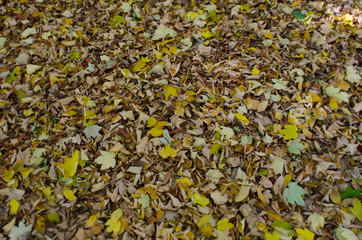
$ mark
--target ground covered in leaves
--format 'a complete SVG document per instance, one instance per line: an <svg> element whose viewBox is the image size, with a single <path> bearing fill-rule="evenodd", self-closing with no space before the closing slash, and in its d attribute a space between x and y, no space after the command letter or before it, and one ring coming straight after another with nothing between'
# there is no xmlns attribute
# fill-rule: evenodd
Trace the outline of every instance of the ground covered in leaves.
<svg viewBox="0 0 362 240"><path fill-rule="evenodd" d="M337 239L341 240L362 239L361 171L361 61L362 16L357 1L271 1L267 0L243 1L128 1L17 0L1 1L0 44L0 210L1 239L200 239Z"/></svg>

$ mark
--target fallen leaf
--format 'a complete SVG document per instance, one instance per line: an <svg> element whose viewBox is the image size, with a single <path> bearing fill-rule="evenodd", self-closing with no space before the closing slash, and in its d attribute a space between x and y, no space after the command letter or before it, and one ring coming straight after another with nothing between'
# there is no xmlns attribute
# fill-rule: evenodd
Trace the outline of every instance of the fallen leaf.
<svg viewBox="0 0 362 240"><path fill-rule="evenodd" d="M294 125L285 125L284 128L279 131L279 133L284 135L284 140L286 140L295 139L298 135L298 128Z"/></svg>
<svg viewBox="0 0 362 240"><path fill-rule="evenodd" d="M115 153L111 152L104 151L100 151L101 155L94 161L97 163L102 165L101 168L101 170L105 170L106 169L115 167L116 163L115 157Z"/></svg>
<svg viewBox="0 0 362 240"><path fill-rule="evenodd" d="M362 205L359 199L355 198L353 198L353 207L350 208L351 212L357 217L359 221L362 221Z"/></svg>
<svg viewBox="0 0 362 240"><path fill-rule="evenodd" d="M62 172L64 176L64 177L68 178L73 177L76 173L79 161L79 151L77 150L73 153L72 158L66 156L65 158L64 156L64 163L62 164L58 164L58 166Z"/></svg>
<svg viewBox="0 0 362 240"><path fill-rule="evenodd" d="M246 186L242 185L238 193L235 198L235 202L240 202L247 198L249 194L251 188L250 186Z"/></svg>
<svg viewBox="0 0 362 240"><path fill-rule="evenodd" d="M174 97L178 96L177 89L174 87L167 85L166 85L164 90L165 94L165 100L168 101L169 96L174 96Z"/></svg>
<svg viewBox="0 0 362 240"><path fill-rule="evenodd" d="M88 126L84 129L84 133L89 140L92 137L96 138L99 132L99 131L103 128L97 125L91 125L93 126Z"/></svg>
<svg viewBox="0 0 362 240"><path fill-rule="evenodd" d="M26 225L25 222L25 220L24 220L19 223L18 227L16 226L13 228L12 229L9 235L10 239L11 240L22 240L29 239L31 236L31 232L33 225L33 224Z"/></svg>
<svg viewBox="0 0 362 240"><path fill-rule="evenodd" d="M167 159L169 157L176 157L177 155L176 151L167 144L166 144L164 148L161 150L159 154L162 158Z"/></svg>
<svg viewBox="0 0 362 240"><path fill-rule="evenodd" d="M305 204L302 195L306 194L307 192L296 183L294 182L290 182L287 189L285 189L284 194L286 197L289 203L293 204L296 203L301 206L304 206Z"/></svg>
<svg viewBox="0 0 362 240"><path fill-rule="evenodd" d="M65 189L63 192L64 197L68 200L71 201L77 200L77 198L74 194L74 190L73 192L71 189Z"/></svg>
<svg viewBox="0 0 362 240"><path fill-rule="evenodd" d="M208 205L210 202L208 198L204 196L197 193L194 193L193 198L192 198L194 203L197 204L198 204L204 207Z"/></svg>
<svg viewBox="0 0 362 240"><path fill-rule="evenodd" d="M311 224L310 225L311 229L315 232L320 228L323 228L325 223L324 218L323 216L316 213L313 213L308 217L307 222Z"/></svg>
<svg viewBox="0 0 362 240"><path fill-rule="evenodd" d="M9 201L10 209L10 213L16 214L19 208L19 202L15 199L13 199Z"/></svg>
<svg viewBox="0 0 362 240"><path fill-rule="evenodd" d="M298 235L298 239L299 238L306 240L313 240L314 238L314 233L309 230L305 228L304 229L298 228L295 229Z"/></svg>
<svg viewBox="0 0 362 240"><path fill-rule="evenodd" d="M228 221L230 220L228 219L221 219L223 220L219 220L217 223L217 229L221 231L226 231L227 229L234 228L234 225Z"/></svg>

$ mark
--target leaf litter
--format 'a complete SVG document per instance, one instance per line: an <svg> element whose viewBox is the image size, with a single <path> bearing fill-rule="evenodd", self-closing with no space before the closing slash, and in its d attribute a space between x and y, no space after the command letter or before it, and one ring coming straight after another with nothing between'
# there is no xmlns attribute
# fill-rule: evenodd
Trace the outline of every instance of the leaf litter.
<svg viewBox="0 0 362 240"><path fill-rule="evenodd" d="M2 17L0 35L0 200L4 203L0 209L0 238L24 239L289 239L293 236L302 239L361 239L361 120L359 114L361 110L361 4L357 1L230 1L70 1L3 1L0 9Z"/></svg>

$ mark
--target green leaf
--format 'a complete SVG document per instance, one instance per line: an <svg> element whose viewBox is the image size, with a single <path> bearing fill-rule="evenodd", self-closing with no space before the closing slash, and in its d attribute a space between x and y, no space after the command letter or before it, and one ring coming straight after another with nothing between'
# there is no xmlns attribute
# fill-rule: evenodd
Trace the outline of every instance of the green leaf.
<svg viewBox="0 0 362 240"><path fill-rule="evenodd" d="M249 4L241 5L240 6L240 10L243 11L249 11L250 9L251 4L247 3Z"/></svg>
<svg viewBox="0 0 362 240"><path fill-rule="evenodd" d="M80 57L80 53L77 51L73 52L72 51L70 58L70 60L74 60L79 58Z"/></svg>
<svg viewBox="0 0 362 240"><path fill-rule="evenodd" d="M268 169L264 169L264 168L258 171L258 176L267 176L269 172L269 170Z"/></svg>
<svg viewBox="0 0 362 240"><path fill-rule="evenodd" d="M19 100L20 100L26 97L26 93L22 91L18 91L16 94L17 94Z"/></svg>
<svg viewBox="0 0 362 240"><path fill-rule="evenodd" d="M60 223L60 219L58 213L52 213L52 212L47 215L49 221L53 223Z"/></svg>
<svg viewBox="0 0 362 240"><path fill-rule="evenodd" d="M16 80L15 73L16 72L12 72L8 78L7 76L7 82L10 84L14 81Z"/></svg>
<svg viewBox="0 0 362 240"><path fill-rule="evenodd" d="M284 135L284 140L296 139L295 138L297 137L298 133L297 130L299 129L294 125L285 125L284 128L279 131L279 133Z"/></svg>
<svg viewBox="0 0 362 240"><path fill-rule="evenodd" d="M343 199L350 198L354 198L354 197L358 198L360 196L361 190L360 188L359 188L355 190L349 186L348 186L345 191L344 193L340 193L341 198Z"/></svg>
<svg viewBox="0 0 362 240"><path fill-rule="evenodd" d="M214 34L207 30L208 31L204 31L200 34L205 38L210 38L214 36Z"/></svg>
<svg viewBox="0 0 362 240"><path fill-rule="evenodd" d="M118 15L115 15L113 18L115 22L117 22L119 24L126 24L126 22L124 18Z"/></svg>
<svg viewBox="0 0 362 240"><path fill-rule="evenodd" d="M288 149L289 152L294 154L298 154L302 153L299 151L304 148L304 146L301 142L300 144L300 139L294 139L296 140L289 142L292 144L289 144Z"/></svg>
<svg viewBox="0 0 362 240"><path fill-rule="evenodd" d="M304 20L307 16L308 15L304 14L300 11L293 11L292 13L297 19Z"/></svg>
<svg viewBox="0 0 362 240"><path fill-rule="evenodd" d="M304 199L303 201L302 195L306 194L307 192L295 182L291 182L288 184L288 188L284 191L284 195L285 195L289 203L293 204L296 203L301 206L304 206L305 204Z"/></svg>
<svg viewBox="0 0 362 240"><path fill-rule="evenodd" d="M277 220L272 223L272 227L277 228L281 228L286 230L290 230L294 227L287 222L285 221L281 221Z"/></svg>

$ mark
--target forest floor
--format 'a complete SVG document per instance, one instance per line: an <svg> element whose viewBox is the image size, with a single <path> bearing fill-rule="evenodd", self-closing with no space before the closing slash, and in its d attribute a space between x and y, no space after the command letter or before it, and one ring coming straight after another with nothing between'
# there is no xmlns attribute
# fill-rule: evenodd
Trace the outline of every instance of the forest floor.
<svg viewBox="0 0 362 240"><path fill-rule="evenodd" d="M361 92L361 69L362 5L356 1L281 1L261 0L249 1L132 1L126 2L99 0L16 0L0 2L0 202L0 239L22 240L29 239L183 239L268 239L324 239L355 240L362 239L361 155L362 125L360 115L362 109Z"/></svg>

